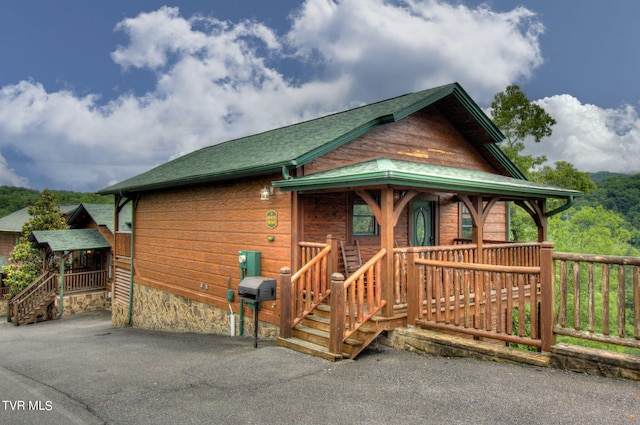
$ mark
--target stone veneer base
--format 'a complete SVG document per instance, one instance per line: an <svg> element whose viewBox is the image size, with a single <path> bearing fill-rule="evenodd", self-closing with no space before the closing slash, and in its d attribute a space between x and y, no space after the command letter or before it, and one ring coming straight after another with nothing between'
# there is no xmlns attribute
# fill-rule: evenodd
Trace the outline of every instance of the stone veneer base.
<svg viewBox="0 0 640 425"><path fill-rule="evenodd" d="M165 330L181 332L195 332L225 334L230 335L230 320L229 311L204 303L169 293L138 283L134 283L133 293L132 320L131 325L138 328ZM117 302L112 305L112 323L114 327L123 327L128 325L128 306ZM279 332L279 327L262 321L259 324L259 336L275 338ZM253 318L245 315L244 324L244 336L253 335ZM235 313L235 335L239 335L239 315Z"/></svg>

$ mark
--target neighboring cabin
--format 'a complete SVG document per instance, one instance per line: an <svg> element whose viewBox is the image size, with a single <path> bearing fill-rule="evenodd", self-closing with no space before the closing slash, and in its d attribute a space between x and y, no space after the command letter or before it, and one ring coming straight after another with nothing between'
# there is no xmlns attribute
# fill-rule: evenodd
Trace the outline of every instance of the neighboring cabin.
<svg viewBox="0 0 640 425"><path fill-rule="evenodd" d="M296 272L309 261L308 249L333 245L329 268L345 273L337 252L340 241L347 246L358 242L364 262L374 257L378 264L376 274L376 306L369 305L370 313L399 319L383 329L406 324L407 294L402 289L394 249L431 245L451 245L469 240L482 252L483 241L506 241L508 234L507 201L513 201L525 207L538 224L540 242L546 238L546 198L561 198L569 203L578 192L529 183L495 144L505 137L457 83L402 96L282 128L204 148L100 191L115 196L117 208L133 205L133 229L125 249L116 248L116 292L112 310L114 323L161 329L230 332L228 311L253 316L251 309L241 308L236 291L243 275L238 266L238 254L244 250L260 252L259 275L278 279L284 266ZM283 307L282 300L322 291L318 285L297 290L279 278L276 301L263 302L259 314L262 335L287 335L288 312L298 301ZM235 291L233 300L227 299L228 287ZM240 332L252 330L249 319Z"/></svg>
<svg viewBox="0 0 640 425"><path fill-rule="evenodd" d="M91 310L110 308L113 277L113 247L116 232L114 230L114 208L112 204L94 204L84 203L76 206L60 206L69 229L58 230L34 231L29 239L35 247L42 249L47 258L55 257L60 269L52 269L46 265L42 276L21 294L11 300L10 320L17 324L26 323L51 318L56 314L63 316ZM15 229L20 221L24 224L30 218L25 208L0 220L11 224ZM120 231L130 231L130 208L125 208L121 214ZM59 277L64 274L65 278L65 286L61 296ZM64 263L59 260L64 257Z"/></svg>

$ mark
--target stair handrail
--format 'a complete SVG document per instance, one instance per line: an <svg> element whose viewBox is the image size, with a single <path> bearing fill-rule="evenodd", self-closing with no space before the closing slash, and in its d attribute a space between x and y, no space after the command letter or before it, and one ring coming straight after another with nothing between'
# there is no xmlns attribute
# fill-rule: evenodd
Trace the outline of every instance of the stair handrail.
<svg viewBox="0 0 640 425"><path fill-rule="evenodd" d="M14 324L18 324L20 320L34 310L35 306L41 302L52 293L55 293L57 286L56 278L58 274L47 271L40 276L10 300L10 311Z"/></svg>
<svg viewBox="0 0 640 425"><path fill-rule="evenodd" d="M345 317L346 321L344 331L343 342L347 339L361 327L365 323L385 306L387 301L381 299L382 290L381 287L381 261L387 254L386 249L384 247L349 277L344 282L344 298L347 309ZM367 311L365 315L364 311L364 301L365 291L367 294ZM359 285L357 295L355 289L355 285ZM367 272L367 281L366 283L364 277ZM356 303L356 294L358 298Z"/></svg>
<svg viewBox="0 0 640 425"><path fill-rule="evenodd" d="M305 279L306 282L301 282L301 284L305 284L307 288L298 288L298 281L303 277L315 266L323 260L327 258L332 249L331 244L328 244L316 255L296 272L291 278L291 294L300 294L305 291L310 298L312 290L311 279ZM309 301L305 303L301 313L295 305L293 311L296 312L292 325L293 328L299 323L327 298L331 292L330 288L326 287L324 291L320 291L318 287L315 287L317 292L313 302ZM321 280L324 277L318 276ZM299 299L297 303L302 303Z"/></svg>
<svg viewBox="0 0 640 425"><path fill-rule="evenodd" d="M20 300L20 298L27 296L31 292L43 281L53 273L50 271L45 271L32 282L28 285L21 291L8 300L12 303Z"/></svg>

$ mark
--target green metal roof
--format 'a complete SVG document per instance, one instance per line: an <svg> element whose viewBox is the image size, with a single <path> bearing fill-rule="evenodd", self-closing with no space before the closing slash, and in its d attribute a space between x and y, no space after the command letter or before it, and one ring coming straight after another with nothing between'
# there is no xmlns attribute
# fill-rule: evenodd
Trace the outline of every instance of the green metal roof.
<svg viewBox="0 0 640 425"><path fill-rule="evenodd" d="M393 185L425 188L450 192L460 192L498 195L517 199L522 197L547 198L568 198L581 195L579 191L548 186L510 177L475 170L387 159L377 159L365 162L287 180L274 181L272 186L279 187L284 191L298 191L379 185Z"/></svg>
<svg viewBox="0 0 640 425"><path fill-rule="evenodd" d="M36 247L43 247L48 245L52 252L101 249L110 249L110 245L97 228L91 229L72 229L56 230L34 231L28 240Z"/></svg>
<svg viewBox="0 0 640 425"><path fill-rule="evenodd" d="M207 147L180 157L134 177L101 190L100 194L122 194L211 182L234 178L278 172L284 167L295 167L303 165L380 125L399 120L453 94L460 108L473 116L475 125L483 130L487 140L498 143L505 137L458 84L453 83L446 85L401 96L338 113ZM513 177L525 178L499 149L491 153Z"/></svg>

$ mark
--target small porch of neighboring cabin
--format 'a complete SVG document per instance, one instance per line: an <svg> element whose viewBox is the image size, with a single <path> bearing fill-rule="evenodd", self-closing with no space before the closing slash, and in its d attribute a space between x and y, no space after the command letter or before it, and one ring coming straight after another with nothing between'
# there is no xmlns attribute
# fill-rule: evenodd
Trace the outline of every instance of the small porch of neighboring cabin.
<svg viewBox="0 0 640 425"><path fill-rule="evenodd" d="M343 357L353 358L382 332L409 325L463 334L488 340L524 344L548 351L551 343L551 299L553 290L550 275L552 245L546 243L546 197L564 198L567 206L576 192L477 171L388 160L378 160L273 184L284 190L293 189L293 271L282 270L281 335L279 343L333 360ZM519 203L538 224L539 242L522 244L504 242L508 233L508 201ZM343 246L359 247L363 264L351 274L343 263Z"/></svg>
<svg viewBox="0 0 640 425"><path fill-rule="evenodd" d="M98 229L73 229L42 231L34 231L29 239L33 246L41 250L43 258L43 272L38 278L10 300L7 320L17 325L58 318L83 311L107 308L109 302L107 294L110 276L111 246Z"/></svg>

